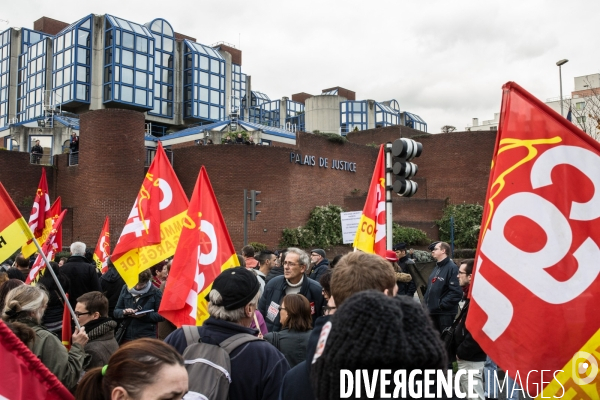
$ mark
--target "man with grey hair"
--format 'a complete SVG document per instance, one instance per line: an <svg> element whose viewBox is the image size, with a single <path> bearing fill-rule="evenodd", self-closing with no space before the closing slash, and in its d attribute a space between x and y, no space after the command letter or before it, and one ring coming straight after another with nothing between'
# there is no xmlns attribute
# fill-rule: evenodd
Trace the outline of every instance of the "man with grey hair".
<svg viewBox="0 0 600 400"><path fill-rule="evenodd" d="M243 267L237 267L225 270L214 281L212 289L207 297L209 317L202 326L197 327L199 336L202 343L218 345L233 336L244 333L256 336L259 331L250 328L259 297L259 283L255 275ZM229 398L233 400L238 399L277 399L283 378L289 369L286 359L276 348L266 341L257 338L257 340L245 342L230 352L231 369L231 382L229 388ZM173 332L165 339L166 343L171 345L182 355L188 344L183 329L179 328ZM191 381L200 377L190 377Z"/></svg>
<svg viewBox="0 0 600 400"><path fill-rule="evenodd" d="M86 245L82 242L73 242L70 247L71 255L63 265L60 270L70 279L69 300L74 310L77 303L77 298L89 292L96 291L102 292L95 265L90 264L85 255Z"/></svg>
<svg viewBox="0 0 600 400"><path fill-rule="evenodd" d="M284 268L284 275L273 278L266 284L264 292L259 303L259 310L265 318L268 331L272 332L281 330L281 326L279 312L283 297L289 294L301 294L307 298L310 304L312 317L314 327L315 319L322 315L322 309L325 304L321 285L304 274L310 263L309 255L301 249L292 247L287 249L285 260L283 264Z"/></svg>

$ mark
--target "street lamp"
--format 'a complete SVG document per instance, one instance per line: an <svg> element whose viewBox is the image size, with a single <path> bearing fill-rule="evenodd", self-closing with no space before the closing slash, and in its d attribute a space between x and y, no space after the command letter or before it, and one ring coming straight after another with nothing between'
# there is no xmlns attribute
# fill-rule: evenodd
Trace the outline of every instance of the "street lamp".
<svg viewBox="0 0 600 400"><path fill-rule="evenodd" d="M567 59L563 59L556 62L556 64L559 68L559 72L560 90L560 100L561 112L561 116L564 116L563 111L563 103L562 84L562 78L561 69L562 65L566 64L568 61Z"/></svg>

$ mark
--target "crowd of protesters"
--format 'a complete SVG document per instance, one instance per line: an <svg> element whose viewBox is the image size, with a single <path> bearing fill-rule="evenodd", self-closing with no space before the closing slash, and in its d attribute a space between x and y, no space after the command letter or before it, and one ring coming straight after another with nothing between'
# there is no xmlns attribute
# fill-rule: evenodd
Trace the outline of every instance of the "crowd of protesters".
<svg viewBox="0 0 600 400"><path fill-rule="evenodd" d="M298 248L256 252L252 246L245 246L238 257L241 266L225 270L215 280L207 297L209 318L199 327L176 327L158 313L171 265L168 259L139 274L138 283L129 289L109 259L107 272L100 274L81 241L70 245L71 255L62 264L50 263L59 284L47 272L33 285L24 284L30 262L20 255L0 272L0 308L2 319L56 377L79 399L143 398L194 399L211 398L252 399L340 399L340 370L379 369L447 369L456 361L459 369L476 369L476 398L491 399L493 394L483 393L483 366L492 364L464 326L469 302L467 296L473 270L473 260L465 260L457 265L450 257L449 246L443 242L433 242L430 248L436 263L423 296L423 307L418 302L411 260L403 243L399 243L383 257L358 251L334 257L330 263L323 248L307 252ZM70 350L61 343L64 303L59 288L66 292L80 327L72 330ZM441 341L450 327L454 333L450 340Z"/></svg>

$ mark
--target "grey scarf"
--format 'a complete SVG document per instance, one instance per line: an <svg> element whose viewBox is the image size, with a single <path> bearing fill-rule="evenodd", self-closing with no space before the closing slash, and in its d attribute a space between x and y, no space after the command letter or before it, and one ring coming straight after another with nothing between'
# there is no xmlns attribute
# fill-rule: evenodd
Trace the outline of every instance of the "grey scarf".
<svg viewBox="0 0 600 400"><path fill-rule="evenodd" d="M136 290L135 287L129 289L129 292L134 296L139 296L145 294L149 291L152 284L151 281L148 281L145 287L141 290Z"/></svg>

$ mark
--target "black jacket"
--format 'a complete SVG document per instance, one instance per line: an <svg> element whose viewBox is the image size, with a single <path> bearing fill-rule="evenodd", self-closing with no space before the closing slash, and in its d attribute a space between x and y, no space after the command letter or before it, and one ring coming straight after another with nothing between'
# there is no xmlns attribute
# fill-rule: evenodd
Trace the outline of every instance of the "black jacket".
<svg viewBox="0 0 600 400"><path fill-rule="evenodd" d="M71 256L60 269L70 280L69 301L74 310L77 302L77 298L86 293L93 291L98 291L102 292L97 273L97 269L94 265L90 264L84 256Z"/></svg>
<svg viewBox="0 0 600 400"><path fill-rule="evenodd" d="M314 266L310 272L308 276L309 278L314 280L317 282L319 282L321 276L326 273L329 268L329 260L324 258L321 262Z"/></svg>
<svg viewBox="0 0 600 400"><path fill-rule="evenodd" d="M399 281L397 282L398 286L398 295L405 295L411 297L413 297L416 290L416 286L413 279L409 282L403 282ZM409 273L407 265L410 264L415 265L414 261L410 259L407 254L398 261L398 265L403 273Z"/></svg>
<svg viewBox="0 0 600 400"><path fill-rule="evenodd" d="M107 297L109 304L109 316L112 317L122 289L125 283L123 279L115 268L109 268L107 272L101 276L100 282L102 289L103 294Z"/></svg>
<svg viewBox="0 0 600 400"><path fill-rule="evenodd" d="M138 318L126 317L133 319L126 332L124 338L126 340L132 340L145 337L153 338L157 338L157 323L166 320L158 314L158 311L162 297L162 292L151 284L148 292L140 296L138 303L143 305L141 310L154 310L153 312L149 312ZM132 295L128 290L127 285L123 285L118 301L113 314L115 318L124 318L123 311L128 308L136 309L137 308Z"/></svg>
<svg viewBox="0 0 600 400"><path fill-rule="evenodd" d="M281 325L279 317L279 308L288 286L287 281L283 275L274 278L266 284L264 293L260 299L258 308L264 317L267 328L269 332L277 331L281 330ZM313 325L318 317L322 315L322 307L326 304L322 292L322 288L319 283L305 276L304 277L300 290L300 294L304 295L308 300L311 306ZM273 314L268 314L270 309Z"/></svg>
<svg viewBox="0 0 600 400"><path fill-rule="evenodd" d="M232 379L229 389L229 399L234 400L238 399L251 400L273 400L277 399L283 378L289 369L289 366L283 355L270 344L263 340L249 342L233 350L230 355L231 363L231 375ZM202 342L216 345L236 334L245 333L256 335L258 331L235 323L209 317L198 330ZM170 344L182 355L187 345L185 335L181 327L165 338L165 343Z"/></svg>
<svg viewBox="0 0 600 400"><path fill-rule="evenodd" d="M479 345L474 339L468 330L465 325L466 323L467 316L470 299L466 299L464 306L459 318L456 322L456 325L453 337L454 352L459 359L467 361L486 361L486 355Z"/></svg>
<svg viewBox="0 0 600 400"><path fill-rule="evenodd" d="M283 275L284 272L283 267L275 267L271 269L267 275L265 281L265 283L268 283L272 278Z"/></svg>
<svg viewBox="0 0 600 400"><path fill-rule="evenodd" d="M458 268L454 262L448 257L436 264L436 266L429 277L427 284L427 289L424 296L425 303L430 314L445 314L456 315L458 311L458 304L462 298L463 292L458 281Z"/></svg>

